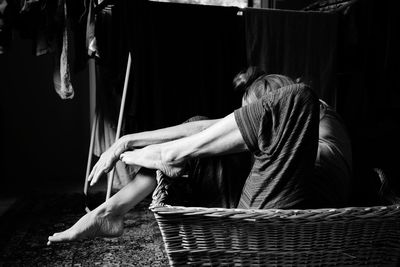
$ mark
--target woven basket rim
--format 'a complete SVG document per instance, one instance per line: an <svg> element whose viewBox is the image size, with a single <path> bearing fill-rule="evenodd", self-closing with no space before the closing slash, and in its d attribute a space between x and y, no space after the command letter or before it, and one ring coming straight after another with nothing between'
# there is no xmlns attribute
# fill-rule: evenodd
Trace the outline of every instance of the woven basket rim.
<svg viewBox="0 0 400 267"><path fill-rule="evenodd" d="M218 208L195 207L175 206L167 205L150 207L151 211L159 215L200 215L212 217L224 217L248 219L264 218L266 217L271 218L275 217L292 219L305 218L310 219L310 218L314 219L317 217L340 218L352 216L368 218L377 217L381 218L395 214L400 214L400 204L393 204L395 205L382 206L360 207L329 208L313 209L240 209Z"/></svg>

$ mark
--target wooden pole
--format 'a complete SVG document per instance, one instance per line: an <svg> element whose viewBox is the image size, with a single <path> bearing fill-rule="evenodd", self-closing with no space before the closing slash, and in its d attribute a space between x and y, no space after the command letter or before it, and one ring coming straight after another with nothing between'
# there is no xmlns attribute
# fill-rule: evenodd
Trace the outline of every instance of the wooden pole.
<svg viewBox="0 0 400 267"><path fill-rule="evenodd" d="M126 95L128 86L131 67L131 54L129 51L125 78L123 92L121 102L119 115L117 128L116 137L115 141L116 141L120 138L122 123L123 118L126 99ZM114 176L115 168L113 168L110 172L107 177L108 179L107 189L106 200L110 198L112 189L113 180Z"/></svg>
<svg viewBox="0 0 400 267"><path fill-rule="evenodd" d="M84 187L84 193L87 198L88 186L88 180L87 180L90 173L93 152L94 146L94 140L95 130L97 118L95 113L96 99L96 77L95 60L94 58L90 58L88 62L89 74L89 99L90 111L91 133L90 143L89 147L87 164L86 169L86 173ZM88 207L84 208L88 212L90 211Z"/></svg>

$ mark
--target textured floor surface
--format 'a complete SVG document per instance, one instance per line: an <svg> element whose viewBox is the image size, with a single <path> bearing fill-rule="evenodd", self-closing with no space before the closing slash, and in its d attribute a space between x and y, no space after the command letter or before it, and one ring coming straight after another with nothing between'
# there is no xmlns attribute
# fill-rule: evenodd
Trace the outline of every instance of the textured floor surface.
<svg viewBox="0 0 400 267"><path fill-rule="evenodd" d="M80 194L52 195L35 195L27 196L13 205L11 209L0 217L0 266L168 266L168 262L161 236L157 223L152 212L148 210L149 201L144 201L133 210L126 215L124 224L125 232L121 237L113 239L109 238L97 238L93 240L85 240L47 246L46 242L48 235L65 229L71 226L84 214L85 198ZM94 195L88 205L96 205L100 196Z"/></svg>

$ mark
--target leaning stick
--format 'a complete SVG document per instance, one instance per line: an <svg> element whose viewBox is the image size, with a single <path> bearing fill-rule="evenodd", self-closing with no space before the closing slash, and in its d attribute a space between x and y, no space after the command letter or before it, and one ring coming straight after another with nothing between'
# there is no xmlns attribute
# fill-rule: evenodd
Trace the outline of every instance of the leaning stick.
<svg viewBox="0 0 400 267"><path fill-rule="evenodd" d="M115 141L116 141L120 138L122 123L123 116L124 114L124 110L126 99L127 88L128 86L130 73L131 65L131 54L129 51L125 78L123 92L121 102L119 115L117 128L116 137ZM115 168L113 168L108 175L108 180L107 189L106 200L110 198L112 189L113 180L114 176Z"/></svg>

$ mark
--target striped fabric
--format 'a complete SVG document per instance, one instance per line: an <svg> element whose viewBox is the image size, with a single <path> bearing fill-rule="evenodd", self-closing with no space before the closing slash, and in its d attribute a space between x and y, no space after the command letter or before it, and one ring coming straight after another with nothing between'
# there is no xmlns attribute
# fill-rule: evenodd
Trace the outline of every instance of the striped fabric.
<svg viewBox="0 0 400 267"><path fill-rule="evenodd" d="M244 186L238 207L262 209L271 208L312 208L315 202L309 185L312 181L313 171L318 145L319 105L318 99L309 87L302 84L294 84L270 93L257 101L234 111L235 118L241 133L249 149L254 155L254 164Z"/></svg>

